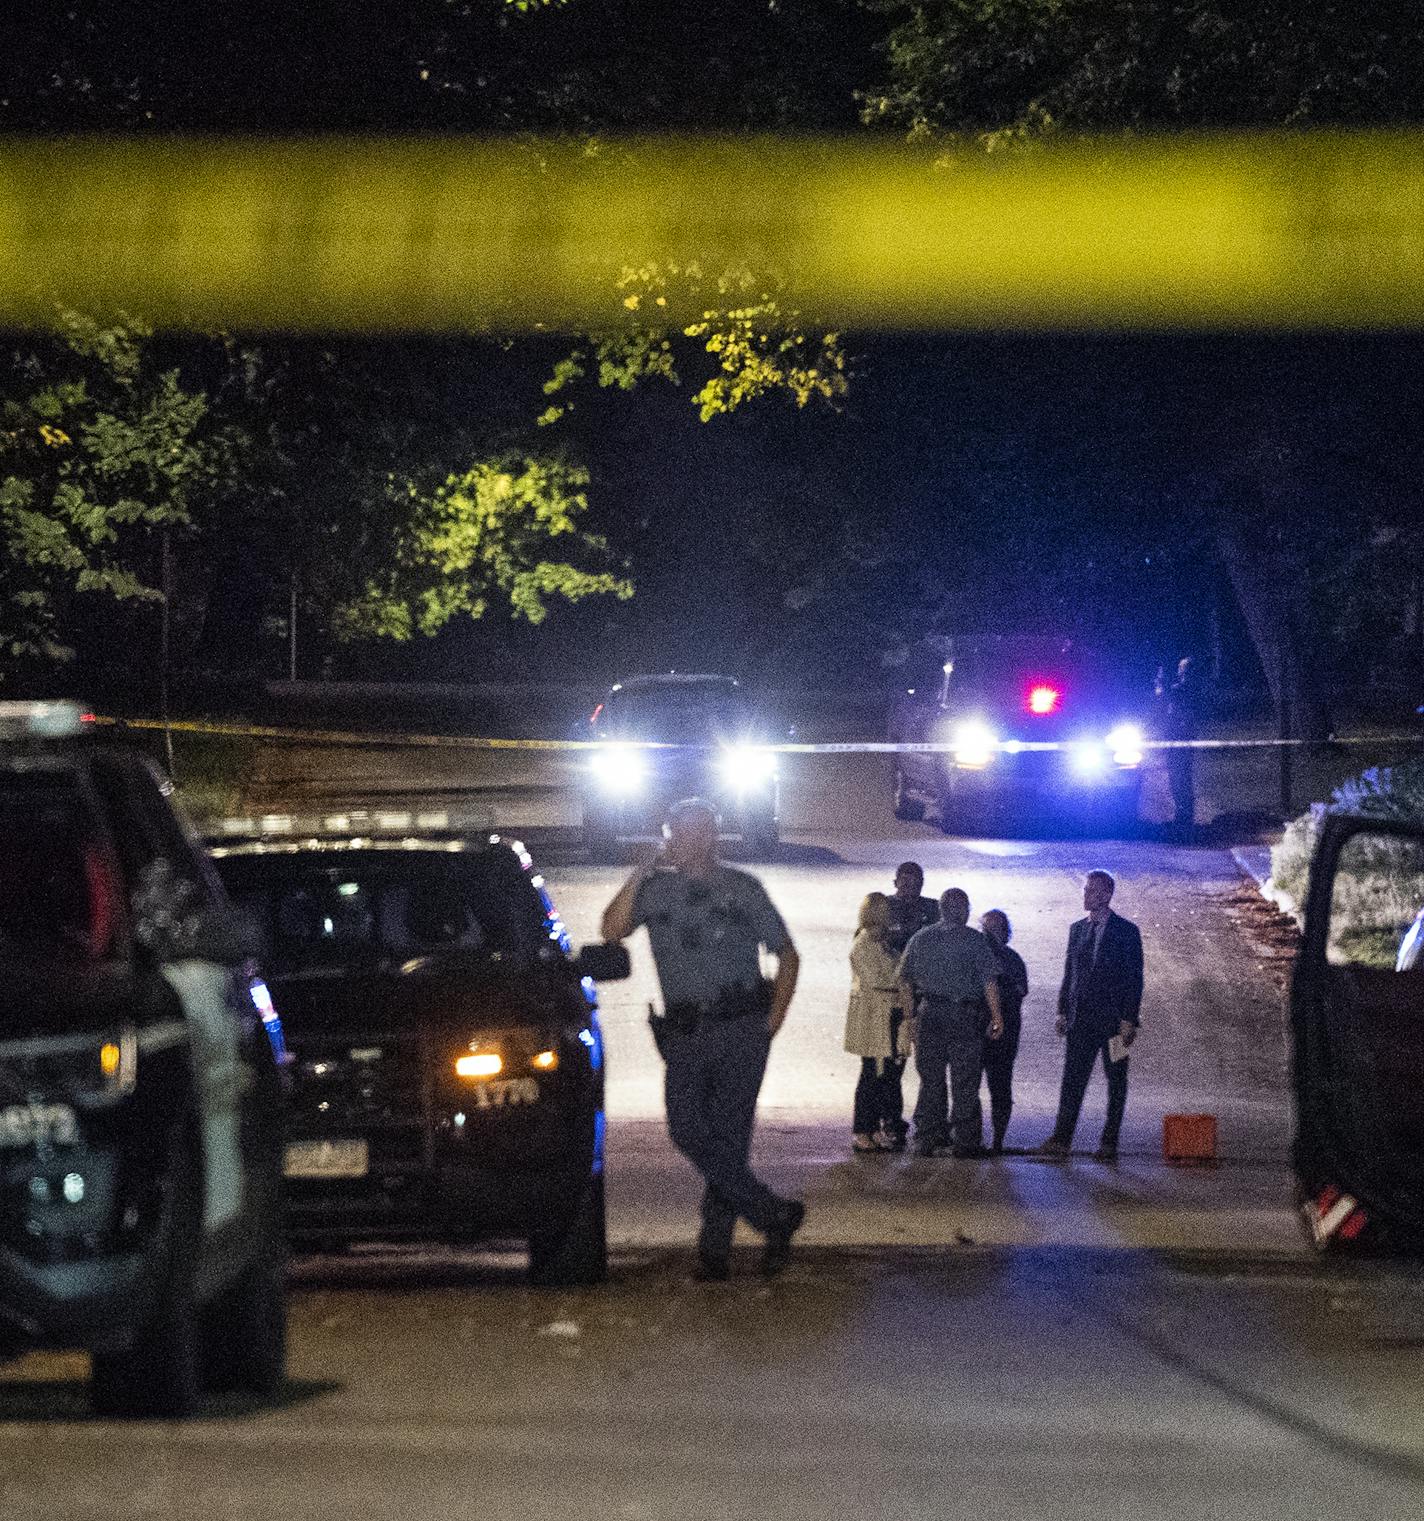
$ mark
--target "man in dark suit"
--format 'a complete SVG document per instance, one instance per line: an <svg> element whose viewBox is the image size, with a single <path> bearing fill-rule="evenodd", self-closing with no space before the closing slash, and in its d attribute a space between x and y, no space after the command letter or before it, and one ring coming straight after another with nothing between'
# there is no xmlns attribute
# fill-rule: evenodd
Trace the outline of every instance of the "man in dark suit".
<svg viewBox="0 0 1424 1521"><path fill-rule="evenodd" d="M1083 904L1088 916L1071 925L1057 1019L1057 1032L1067 1040L1057 1119L1053 1133L1038 1149L1041 1156L1060 1160L1068 1157L1089 1078L1099 1056L1103 1063L1108 1089L1107 1113L1096 1160L1115 1162L1127 1095L1127 1048L1134 1042L1139 1026L1144 977L1141 935L1136 925L1110 910L1115 883L1110 873L1095 869L1084 879ZM1113 1038L1121 1038L1123 1053L1118 1061L1112 1059Z"/></svg>

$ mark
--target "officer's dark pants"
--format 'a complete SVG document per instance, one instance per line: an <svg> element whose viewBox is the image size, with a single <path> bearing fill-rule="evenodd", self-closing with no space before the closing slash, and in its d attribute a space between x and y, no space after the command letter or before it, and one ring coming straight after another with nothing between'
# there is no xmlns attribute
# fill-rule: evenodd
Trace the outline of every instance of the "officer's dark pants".
<svg viewBox="0 0 1424 1521"><path fill-rule="evenodd" d="M984 1038L984 1011L979 1003L930 999L921 1015L914 1058L921 1085L913 1117L919 1143L941 1145L948 1139L955 1147L975 1148L982 1145L983 1125L979 1091L981 1081ZM947 1092L946 1067L950 1078Z"/></svg>
<svg viewBox="0 0 1424 1521"><path fill-rule="evenodd" d="M1107 1110L1102 1137L1103 1146L1117 1147L1126 1104L1129 1059L1114 1063L1110 1059L1109 1040L1119 1032L1116 1026L1109 1030L1091 1027L1070 1029L1067 1039L1058 1113L1053 1137L1066 1145L1071 1145L1089 1079L1096 1061L1101 1057L1107 1081Z"/></svg>
<svg viewBox="0 0 1424 1521"><path fill-rule="evenodd" d="M1173 825L1182 830L1192 830L1195 818L1194 751L1189 748L1170 748L1165 751L1169 783L1174 806Z"/></svg>
<svg viewBox="0 0 1424 1521"><path fill-rule="evenodd" d="M983 1065L990 1098L991 1126L995 1146L1001 1146L1007 1130L1013 1107L1012 1089L1013 1071L1021 1035L1021 1016L1006 1014L1003 1034L997 1039L985 1039L983 1043Z"/></svg>
<svg viewBox="0 0 1424 1521"><path fill-rule="evenodd" d="M758 1094L769 1053L770 1039L764 1012L730 1020L701 1019L692 1032L668 1031L666 1043L665 1097L670 1137L705 1179L699 1252L708 1257L725 1257L730 1249L735 1223L739 1216L763 1233L779 1228L785 1220L789 1205L757 1179L748 1164Z"/></svg>

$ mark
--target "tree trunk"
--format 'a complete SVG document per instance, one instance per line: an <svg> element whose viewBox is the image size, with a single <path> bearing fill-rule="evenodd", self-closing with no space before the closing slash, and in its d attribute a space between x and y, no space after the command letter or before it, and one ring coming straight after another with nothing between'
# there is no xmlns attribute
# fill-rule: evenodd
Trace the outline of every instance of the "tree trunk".
<svg viewBox="0 0 1424 1521"><path fill-rule="evenodd" d="M1268 512L1258 500L1238 499L1219 513L1216 545L1262 668L1278 717L1288 716L1295 736L1318 742L1328 738L1331 726L1330 704L1319 659L1320 642L1312 626L1306 585L1297 558L1284 550L1286 529L1263 522Z"/></svg>

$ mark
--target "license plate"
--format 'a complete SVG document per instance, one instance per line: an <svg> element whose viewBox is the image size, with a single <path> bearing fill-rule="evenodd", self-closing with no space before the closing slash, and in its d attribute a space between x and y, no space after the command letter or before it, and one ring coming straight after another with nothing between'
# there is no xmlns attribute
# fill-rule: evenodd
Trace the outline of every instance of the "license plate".
<svg viewBox="0 0 1424 1521"><path fill-rule="evenodd" d="M286 1147L284 1173L287 1178L357 1178L366 1176L369 1168L369 1148L366 1140L320 1140L291 1142Z"/></svg>
<svg viewBox="0 0 1424 1521"><path fill-rule="evenodd" d="M16 1148L41 1143L73 1146L80 1137L74 1108L66 1104L31 1103L12 1105L0 1108L0 1148Z"/></svg>
<svg viewBox="0 0 1424 1521"><path fill-rule="evenodd" d="M522 1077L484 1082L474 1089L476 1107L480 1109L501 1108L535 1104L541 1098L537 1079Z"/></svg>

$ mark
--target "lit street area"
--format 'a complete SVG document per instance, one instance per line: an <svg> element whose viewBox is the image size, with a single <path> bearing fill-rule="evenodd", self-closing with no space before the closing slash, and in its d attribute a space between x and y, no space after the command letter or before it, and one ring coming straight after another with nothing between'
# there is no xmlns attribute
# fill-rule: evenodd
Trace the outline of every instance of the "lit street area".
<svg viewBox="0 0 1424 1521"><path fill-rule="evenodd" d="M879 757L852 757L787 793L784 842L773 862L755 863L803 954L802 981L763 1088L754 1159L778 1191L805 1197L809 1213L789 1270L771 1284L758 1277L755 1238L740 1236L728 1284L692 1281L697 1180L669 1143L661 1116L661 1067L645 1024L655 985L644 936L633 940L634 976L601 997L608 1065L610 1282L579 1290L529 1289L520 1251L368 1245L293 1261L290 1385L275 1409L218 1400L197 1423L114 1426L89 1416L80 1355L32 1354L0 1374L0 1483L12 1511L38 1517L709 1517L1009 1516L1406 1517L1424 1504L1424 1448L1414 1416L1424 1288L1402 1264L1336 1264L1306 1250L1291 1199L1284 988L1290 953L1227 849L1070 838L953 838L887 817ZM1007 1156L975 1161L850 1152L850 1102L857 1064L841 1050L850 932L859 900L909 857L923 862L929 892L962 885L978 912L1005 908L1030 975ZM1118 1164L1093 1162L1104 1092L1096 1074L1070 1161L1060 1166L1025 1156L1051 1129L1063 1049L1051 1026L1068 924L1081 914L1081 875L1099 865L1118 875L1117 908L1142 927L1148 982ZM563 844L539 860L576 944L590 939L627 866L588 864ZM1221 1160L1215 1168L1173 1168L1161 1158L1164 1113L1215 1114ZM539 806L570 809L556 777Z"/></svg>

